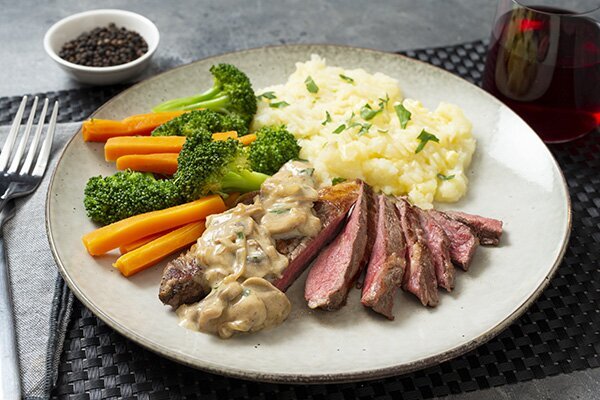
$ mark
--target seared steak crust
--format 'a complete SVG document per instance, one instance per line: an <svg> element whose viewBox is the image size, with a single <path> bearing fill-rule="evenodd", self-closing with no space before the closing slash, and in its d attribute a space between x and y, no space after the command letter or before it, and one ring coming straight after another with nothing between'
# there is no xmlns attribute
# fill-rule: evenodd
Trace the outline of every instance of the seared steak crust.
<svg viewBox="0 0 600 400"><path fill-rule="evenodd" d="M374 243L367 268L362 293L361 302L364 306L369 307L391 320L395 319L392 312L394 297L397 290L401 286L406 263L405 259L406 247L399 219L396 213L394 204L384 195L378 195L377 200L377 219Z"/></svg>
<svg viewBox="0 0 600 400"><path fill-rule="evenodd" d="M197 264L193 249L181 255L167 264L164 270L160 285L159 294L159 299L164 303L176 308L183 304L191 303L201 300L210 290L209 285L203 280L202 267Z"/></svg>
<svg viewBox="0 0 600 400"><path fill-rule="evenodd" d="M450 245L449 239L441 226L426 212L417 207L413 207L419 218L420 223L425 233L435 270L438 286L442 287L450 292L454 286L454 278L455 270L451 260L449 251Z"/></svg>
<svg viewBox="0 0 600 400"><path fill-rule="evenodd" d="M431 253L427 245L427 239L415 212L408 202L403 199L399 199L396 205L399 215L400 221L407 246L407 252L406 269L403 280L403 289L412 293L417 296L423 305L428 306L436 306L439 301L437 286L438 286Z"/></svg>
<svg viewBox="0 0 600 400"><path fill-rule="evenodd" d="M502 225L503 225L502 221L496 219L484 217L477 215L456 211L449 211L444 213L451 218L468 226L477 237L481 245L498 245L500 239L503 231Z"/></svg>
<svg viewBox="0 0 600 400"><path fill-rule="evenodd" d="M451 218L444 213L436 210L428 210L429 215L442 227L450 242L450 256L453 263L459 266L466 271L469 266L476 249L479 244L479 240L474 235L469 227Z"/></svg>
<svg viewBox="0 0 600 400"><path fill-rule="evenodd" d="M361 184L360 192L347 224L341 234L337 236L333 242L318 255L308 275L305 286L305 298L310 308L320 308L328 310L336 310L345 304L348 292L352 284L360 273L368 241L367 232L369 213L369 207L373 207L370 203L373 198L372 191L366 184Z"/></svg>

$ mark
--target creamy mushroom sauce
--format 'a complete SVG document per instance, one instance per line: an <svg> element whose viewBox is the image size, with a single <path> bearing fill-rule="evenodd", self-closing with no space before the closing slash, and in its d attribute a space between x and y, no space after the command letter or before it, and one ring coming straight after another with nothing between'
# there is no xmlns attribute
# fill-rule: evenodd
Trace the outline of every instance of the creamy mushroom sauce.
<svg viewBox="0 0 600 400"><path fill-rule="evenodd" d="M288 317L292 305L284 294L268 281L279 277L288 265L288 258L276 251L275 240L316 235L321 229L321 223L314 213L313 203L319 198L312 175L314 170L306 161L290 161L262 184L260 193L251 205L241 204L223 213L209 216L206 221L206 230L198 240L196 248L196 256L199 264L205 266L204 278L213 289L207 297L197 303L180 306L177 311L182 326L190 329L216 334L223 338L231 337L235 332L253 332L280 324Z"/></svg>

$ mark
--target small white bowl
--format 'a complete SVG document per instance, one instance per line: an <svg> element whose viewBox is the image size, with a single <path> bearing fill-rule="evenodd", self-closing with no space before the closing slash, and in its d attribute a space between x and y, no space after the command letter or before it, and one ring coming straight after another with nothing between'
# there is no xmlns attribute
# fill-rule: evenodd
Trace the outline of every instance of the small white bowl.
<svg viewBox="0 0 600 400"><path fill-rule="evenodd" d="M160 36L158 29L154 23L145 17L130 11L111 9L98 9L72 15L57 22L47 31L44 37L44 49L53 60L65 71L75 79L81 82L96 85L106 85L121 82L140 74L149 64L150 60L158 45ZM126 29L138 32L146 40L148 47L148 51L140 57L130 62L120 65L105 67L94 67L84 66L69 62L59 57L58 53L65 43L74 39L84 32L89 31L97 27L105 27L111 22Z"/></svg>

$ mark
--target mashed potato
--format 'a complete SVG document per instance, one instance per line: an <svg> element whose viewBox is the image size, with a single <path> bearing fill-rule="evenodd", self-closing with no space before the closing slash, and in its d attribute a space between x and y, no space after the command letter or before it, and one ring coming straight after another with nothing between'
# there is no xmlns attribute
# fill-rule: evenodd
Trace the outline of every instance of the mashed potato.
<svg viewBox="0 0 600 400"><path fill-rule="evenodd" d="M333 178L362 179L377 190L391 195L407 195L412 203L426 208L431 207L433 201L455 202L465 194L468 182L465 173L475 149L475 141L471 132L471 124L458 106L442 102L433 113L416 100L403 99L398 83L395 79L380 73L371 74L361 69L349 70L327 66L324 59L314 54L310 61L296 64L296 70L285 84L265 88L257 93L273 92L274 99L264 98L260 101L253 128L283 124L297 137L302 148L300 156L314 163L316 177L321 185L330 185ZM394 107L401 104L412 114L404 130ZM423 140L418 137L424 130L440 141L427 141L421 151L415 152ZM316 94L308 91L306 81L310 76L318 88ZM377 114L369 119L365 110L367 104Z"/></svg>

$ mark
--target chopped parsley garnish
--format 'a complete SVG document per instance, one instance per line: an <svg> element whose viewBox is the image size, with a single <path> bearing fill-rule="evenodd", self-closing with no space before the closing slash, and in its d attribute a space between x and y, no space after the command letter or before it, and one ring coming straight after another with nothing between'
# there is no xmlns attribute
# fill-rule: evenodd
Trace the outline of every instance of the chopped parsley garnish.
<svg viewBox="0 0 600 400"><path fill-rule="evenodd" d="M353 84L355 83L354 79L352 79L352 78L342 74L339 75L340 78L348 83Z"/></svg>
<svg viewBox="0 0 600 400"><path fill-rule="evenodd" d="M308 76L305 81L305 84L308 91L313 94L318 92L319 88L318 87L314 81L311 76Z"/></svg>
<svg viewBox="0 0 600 400"><path fill-rule="evenodd" d="M361 136L366 133L368 132L372 125L373 124L367 123L365 123L361 125L361 129L358 131L358 135Z"/></svg>
<svg viewBox="0 0 600 400"><path fill-rule="evenodd" d="M331 133L338 134L345 130L347 125L343 124L339 126Z"/></svg>
<svg viewBox="0 0 600 400"><path fill-rule="evenodd" d="M380 101L379 105L381 109L384 109L387 105L389 101L389 96L386 92L386 94L385 98L379 98Z"/></svg>
<svg viewBox="0 0 600 400"><path fill-rule="evenodd" d="M272 108L283 108L289 106L290 104L284 101L280 101L282 102L271 103L268 105Z"/></svg>
<svg viewBox="0 0 600 400"><path fill-rule="evenodd" d="M274 92L270 91L268 92L262 93L261 95L257 96L257 100L258 98L259 100L265 98L271 100L276 98Z"/></svg>
<svg viewBox="0 0 600 400"><path fill-rule="evenodd" d="M282 214L287 213L291 210L287 208L283 209L275 209L269 210L270 213L277 214Z"/></svg>
<svg viewBox="0 0 600 400"><path fill-rule="evenodd" d="M383 111L383 107L376 110L373 110L369 104L367 104L361 109L360 113L361 117L366 121L370 120L376 116L379 113Z"/></svg>
<svg viewBox="0 0 600 400"><path fill-rule="evenodd" d="M454 173L453 175L449 175L447 176L440 173L437 174L438 179L445 181L453 179L455 177Z"/></svg>
<svg viewBox="0 0 600 400"><path fill-rule="evenodd" d="M417 138L420 142L415 151L415 155L416 154L423 150L423 149L427 143L427 142L431 141L438 142L439 144L439 139L434 135L425 131L425 129L423 129Z"/></svg>
<svg viewBox="0 0 600 400"><path fill-rule="evenodd" d="M399 119L401 128L405 129L411 117L411 112L406 109L402 104L397 104L399 105L394 106L394 108Z"/></svg>
<svg viewBox="0 0 600 400"><path fill-rule="evenodd" d="M324 121L323 120L322 124L324 127L327 123L332 122L331 116L330 115L328 111L326 111L326 117Z"/></svg>
<svg viewBox="0 0 600 400"><path fill-rule="evenodd" d="M346 181L346 179L341 177L336 177L332 179L332 185L336 185L338 184Z"/></svg>
<svg viewBox="0 0 600 400"><path fill-rule="evenodd" d="M237 232L236 234L238 239L243 240L245 237L244 233L242 232Z"/></svg>

